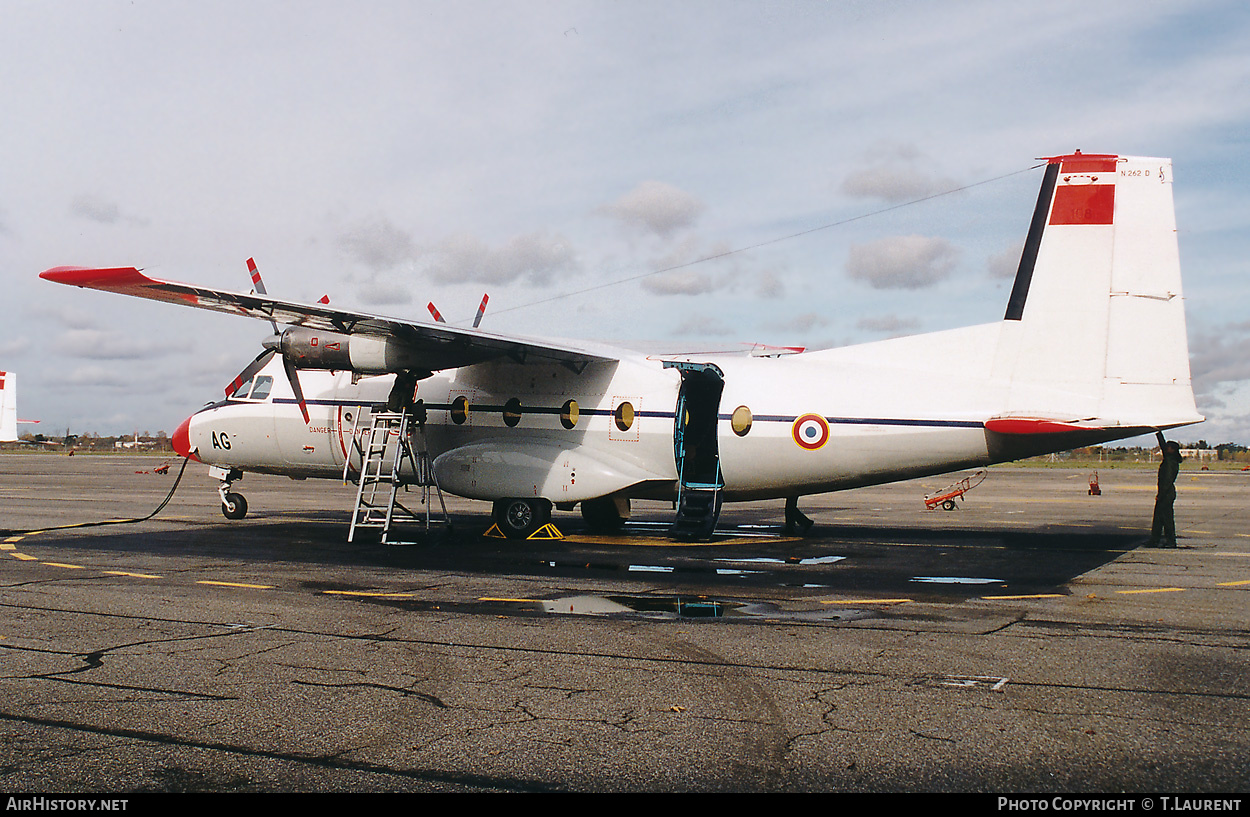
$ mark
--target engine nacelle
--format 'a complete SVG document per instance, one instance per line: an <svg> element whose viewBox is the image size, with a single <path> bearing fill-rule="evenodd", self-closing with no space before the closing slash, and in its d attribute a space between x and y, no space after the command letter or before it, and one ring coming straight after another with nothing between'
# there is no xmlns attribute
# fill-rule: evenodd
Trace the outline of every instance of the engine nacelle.
<svg viewBox="0 0 1250 817"><path fill-rule="evenodd" d="M423 368L418 354L393 338L359 335L350 335L300 327L290 327L282 333L280 344L282 355L298 368L349 371L365 374L383 374Z"/></svg>

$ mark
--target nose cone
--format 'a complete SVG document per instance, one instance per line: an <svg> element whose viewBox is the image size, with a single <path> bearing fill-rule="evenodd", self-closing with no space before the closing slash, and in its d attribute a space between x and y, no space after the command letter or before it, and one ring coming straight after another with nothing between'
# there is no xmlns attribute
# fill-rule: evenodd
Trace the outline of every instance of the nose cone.
<svg viewBox="0 0 1250 817"><path fill-rule="evenodd" d="M189 428L192 417L187 417L176 429L171 439L172 446L176 453L185 458L192 458L198 460L191 449L189 435Z"/></svg>

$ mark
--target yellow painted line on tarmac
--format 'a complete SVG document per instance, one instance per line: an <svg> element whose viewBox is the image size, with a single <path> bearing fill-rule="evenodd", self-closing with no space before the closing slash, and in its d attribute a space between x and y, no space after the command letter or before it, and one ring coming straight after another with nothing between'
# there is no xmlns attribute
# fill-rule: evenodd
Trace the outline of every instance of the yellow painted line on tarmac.
<svg viewBox="0 0 1250 817"><path fill-rule="evenodd" d="M481 602L531 603L541 603L541 600L535 599L513 598L479 597L478 601Z"/></svg>
<svg viewBox="0 0 1250 817"><path fill-rule="evenodd" d="M980 597L987 600L1016 600L1037 599L1064 598L1065 596L1061 594L1033 594L1029 595L1012 595L986 596Z"/></svg>
<svg viewBox="0 0 1250 817"><path fill-rule="evenodd" d="M206 580L198 580L197 584L216 586L231 587L253 589L273 589L274 586L254 584L225 582Z"/></svg>
<svg viewBox="0 0 1250 817"><path fill-rule="evenodd" d="M41 563L43 564L67 569L85 569L85 566L65 563L51 562L46 561Z"/></svg>
<svg viewBox="0 0 1250 817"><path fill-rule="evenodd" d="M410 598L416 595L412 593L398 593L376 592L333 590L321 591L325 594L365 597L396 598Z"/></svg>
<svg viewBox="0 0 1250 817"><path fill-rule="evenodd" d="M1128 590L1114 591L1119 594L1141 594L1156 593L1179 592L1183 592L1185 588L1173 587L1167 588L1156 588L1132 590Z"/></svg>
<svg viewBox="0 0 1250 817"><path fill-rule="evenodd" d="M20 541L25 537L22 535L16 535L3 539L4 543L15 543Z"/></svg>
<svg viewBox="0 0 1250 817"><path fill-rule="evenodd" d="M110 571L104 571L105 574L129 577L149 579L160 579L164 577L158 575L138 573L122 571Z"/></svg>
<svg viewBox="0 0 1250 817"><path fill-rule="evenodd" d="M1211 555L1220 556L1250 557L1250 553L1242 552L1217 552Z"/></svg>
<svg viewBox="0 0 1250 817"><path fill-rule="evenodd" d="M16 546L11 543L6 542L4 543L0 543L0 550L7 551L16 551Z"/></svg>
<svg viewBox="0 0 1250 817"><path fill-rule="evenodd" d="M1222 582L1217 584L1217 586L1237 586L1250 585L1250 580L1238 580L1240 581Z"/></svg>
<svg viewBox="0 0 1250 817"><path fill-rule="evenodd" d="M30 556L30 555L18 552L13 553L14 558L25 561L37 561L39 557Z"/></svg>
<svg viewBox="0 0 1250 817"><path fill-rule="evenodd" d="M826 604L890 604L909 603L913 601L911 598L898 598L894 599L861 599L839 600L823 600L819 603Z"/></svg>

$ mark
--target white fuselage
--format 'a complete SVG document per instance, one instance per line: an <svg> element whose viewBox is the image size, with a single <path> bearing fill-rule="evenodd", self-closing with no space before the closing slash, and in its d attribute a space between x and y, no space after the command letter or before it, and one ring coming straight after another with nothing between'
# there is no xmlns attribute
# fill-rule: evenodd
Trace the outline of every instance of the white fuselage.
<svg viewBox="0 0 1250 817"><path fill-rule="evenodd" d="M741 500L817 493L982 465L992 460L983 423L1001 404L1007 389L992 378L992 354L970 350L955 373L924 358L922 350L998 332L998 324L821 352L776 357L710 356L725 376L715 427L725 499ZM428 419L415 434L418 449L428 451L443 490L475 499L538 495L561 505L612 494L671 498L676 493L675 412L683 378L656 357L623 354L618 362L592 364L579 374L557 364L486 363L440 373L421 381L415 394ZM352 380L350 372L301 372L311 420L305 424L276 360L262 373L273 377L273 392L260 402L234 398L200 411L189 420L189 443L203 463L299 477L340 477L349 456L355 471L360 464L351 439L368 427L369 412L385 403L394 379L388 375ZM509 426L504 413L511 399L521 404L520 420ZM577 402L577 421L568 428L568 401ZM617 421L626 403L633 422Z"/></svg>

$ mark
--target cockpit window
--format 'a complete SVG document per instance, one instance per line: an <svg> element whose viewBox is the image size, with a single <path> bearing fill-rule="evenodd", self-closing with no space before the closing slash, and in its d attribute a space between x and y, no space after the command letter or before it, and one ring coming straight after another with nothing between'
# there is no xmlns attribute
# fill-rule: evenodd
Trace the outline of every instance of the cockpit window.
<svg viewBox="0 0 1250 817"><path fill-rule="evenodd" d="M251 392L250 398L253 400L264 400L270 395L273 383L273 377L269 376L261 376L256 378L255 384Z"/></svg>
<svg viewBox="0 0 1250 817"><path fill-rule="evenodd" d="M232 393L231 398L238 399L265 400L271 393L273 382L273 376L263 375L246 381Z"/></svg>

